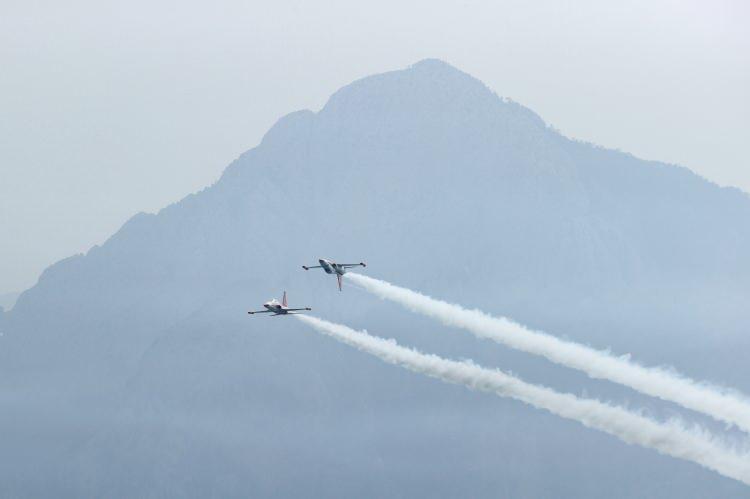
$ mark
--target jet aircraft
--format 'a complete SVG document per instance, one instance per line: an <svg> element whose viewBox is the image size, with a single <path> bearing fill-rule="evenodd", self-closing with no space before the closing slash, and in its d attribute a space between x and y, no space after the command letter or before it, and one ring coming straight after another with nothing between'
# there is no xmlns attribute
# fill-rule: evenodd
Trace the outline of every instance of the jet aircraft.
<svg viewBox="0 0 750 499"><path fill-rule="evenodd" d="M256 311L249 311L248 314L271 313L275 316L280 315L286 315L298 313L301 311L310 311L311 307L299 308L289 308L287 301L287 294L284 290L282 301L280 304L275 298L263 304L266 310Z"/></svg>
<svg viewBox="0 0 750 499"><path fill-rule="evenodd" d="M313 268L323 268L327 274L335 274L337 277L338 285L340 292L342 289L342 278L343 276L349 268L361 266L366 268L366 264L362 262L355 264L339 264L327 259L319 259L320 266L301 266L306 270Z"/></svg>

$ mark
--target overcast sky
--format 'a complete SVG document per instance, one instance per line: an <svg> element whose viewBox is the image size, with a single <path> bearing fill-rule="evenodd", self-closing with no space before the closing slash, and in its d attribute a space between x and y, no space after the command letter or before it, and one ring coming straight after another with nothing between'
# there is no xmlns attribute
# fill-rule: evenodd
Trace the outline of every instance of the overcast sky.
<svg viewBox="0 0 750 499"><path fill-rule="evenodd" d="M376 2L240 2L66 1L0 0L0 293L27 289L50 263L100 244L136 211L154 211L212 183L231 160L258 143L264 132L282 115L301 108L318 110L333 91L359 77L407 66L426 57L439 57L480 79L497 92L531 108L565 134L648 158L681 164L719 184L750 190L750 6L745 0L622 1L577 1L411 2L384 0Z"/></svg>

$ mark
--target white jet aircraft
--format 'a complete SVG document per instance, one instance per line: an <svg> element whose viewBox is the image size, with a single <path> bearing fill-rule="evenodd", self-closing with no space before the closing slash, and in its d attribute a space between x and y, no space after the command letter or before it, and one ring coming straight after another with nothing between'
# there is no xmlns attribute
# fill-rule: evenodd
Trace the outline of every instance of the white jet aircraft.
<svg viewBox="0 0 750 499"><path fill-rule="evenodd" d="M301 311L310 311L311 307L299 308L290 308L288 307L286 290L283 294L282 302L280 304L275 298L263 304L266 310L258 311L249 311L248 314L271 313L275 316L280 315L286 315L298 313Z"/></svg>
<svg viewBox="0 0 750 499"><path fill-rule="evenodd" d="M349 268L361 266L366 268L366 264L362 262L355 264L339 264L329 260L323 259L319 259L320 266L302 266L306 270L313 268L323 268L327 274L335 274L337 277L339 290L342 291L342 278L343 276Z"/></svg>

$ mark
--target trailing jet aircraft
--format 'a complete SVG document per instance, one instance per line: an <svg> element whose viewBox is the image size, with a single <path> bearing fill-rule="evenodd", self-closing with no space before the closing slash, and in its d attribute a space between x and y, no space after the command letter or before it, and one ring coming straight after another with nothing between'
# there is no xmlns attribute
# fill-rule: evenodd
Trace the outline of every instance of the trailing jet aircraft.
<svg viewBox="0 0 750 499"><path fill-rule="evenodd" d="M275 316L278 315L285 315L299 313L302 311L310 311L311 307L299 308L290 308L288 307L286 290L283 294L282 302L280 304L275 298L263 304L266 310L256 311L249 311L248 314L271 313Z"/></svg>
<svg viewBox="0 0 750 499"><path fill-rule="evenodd" d="M339 290L342 291L342 278L343 276L349 268L361 266L366 268L366 264L362 262L355 264L339 264L329 260L323 259L319 259L320 266L301 266L306 270L313 268L323 268L327 274L335 274L337 277Z"/></svg>

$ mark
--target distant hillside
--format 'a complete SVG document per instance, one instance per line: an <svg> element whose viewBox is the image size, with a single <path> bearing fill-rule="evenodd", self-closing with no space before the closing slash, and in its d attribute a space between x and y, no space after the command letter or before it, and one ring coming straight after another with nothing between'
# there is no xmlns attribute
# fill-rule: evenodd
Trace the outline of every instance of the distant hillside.
<svg viewBox="0 0 750 499"><path fill-rule="evenodd" d="M15 464L0 473L0 496L57 495L111 497L383 496L500 497L741 497L747 489L687 463L677 462L519 405L400 372L313 334L294 321L248 317L244 311L287 289L293 304L312 305L316 314L438 353L510 369L531 381L641 406L667 417L676 409L444 328L379 301L348 285L341 294L330 277L300 269L320 257L368 262L367 273L450 300L511 317L530 326L638 357L647 364L672 364L689 375L750 390L747 354L750 343L750 197L738 190L719 187L681 167L654 162L565 138L526 107L499 97L478 80L440 61L425 60L403 70L367 77L336 91L320 112L300 111L281 118L258 145L231 163L217 183L154 214L137 214L102 246L52 265L5 317L0 353L0 385L5 391L0 431L13 436L0 453ZM22 472L36 467L44 482Z"/></svg>
<svg viewBox="0 0 750 499"><path fill-rule="evenodd" d="M0 296L0 306L5 310L10 310L14 305L20 293L2 293Z"/></svg>

